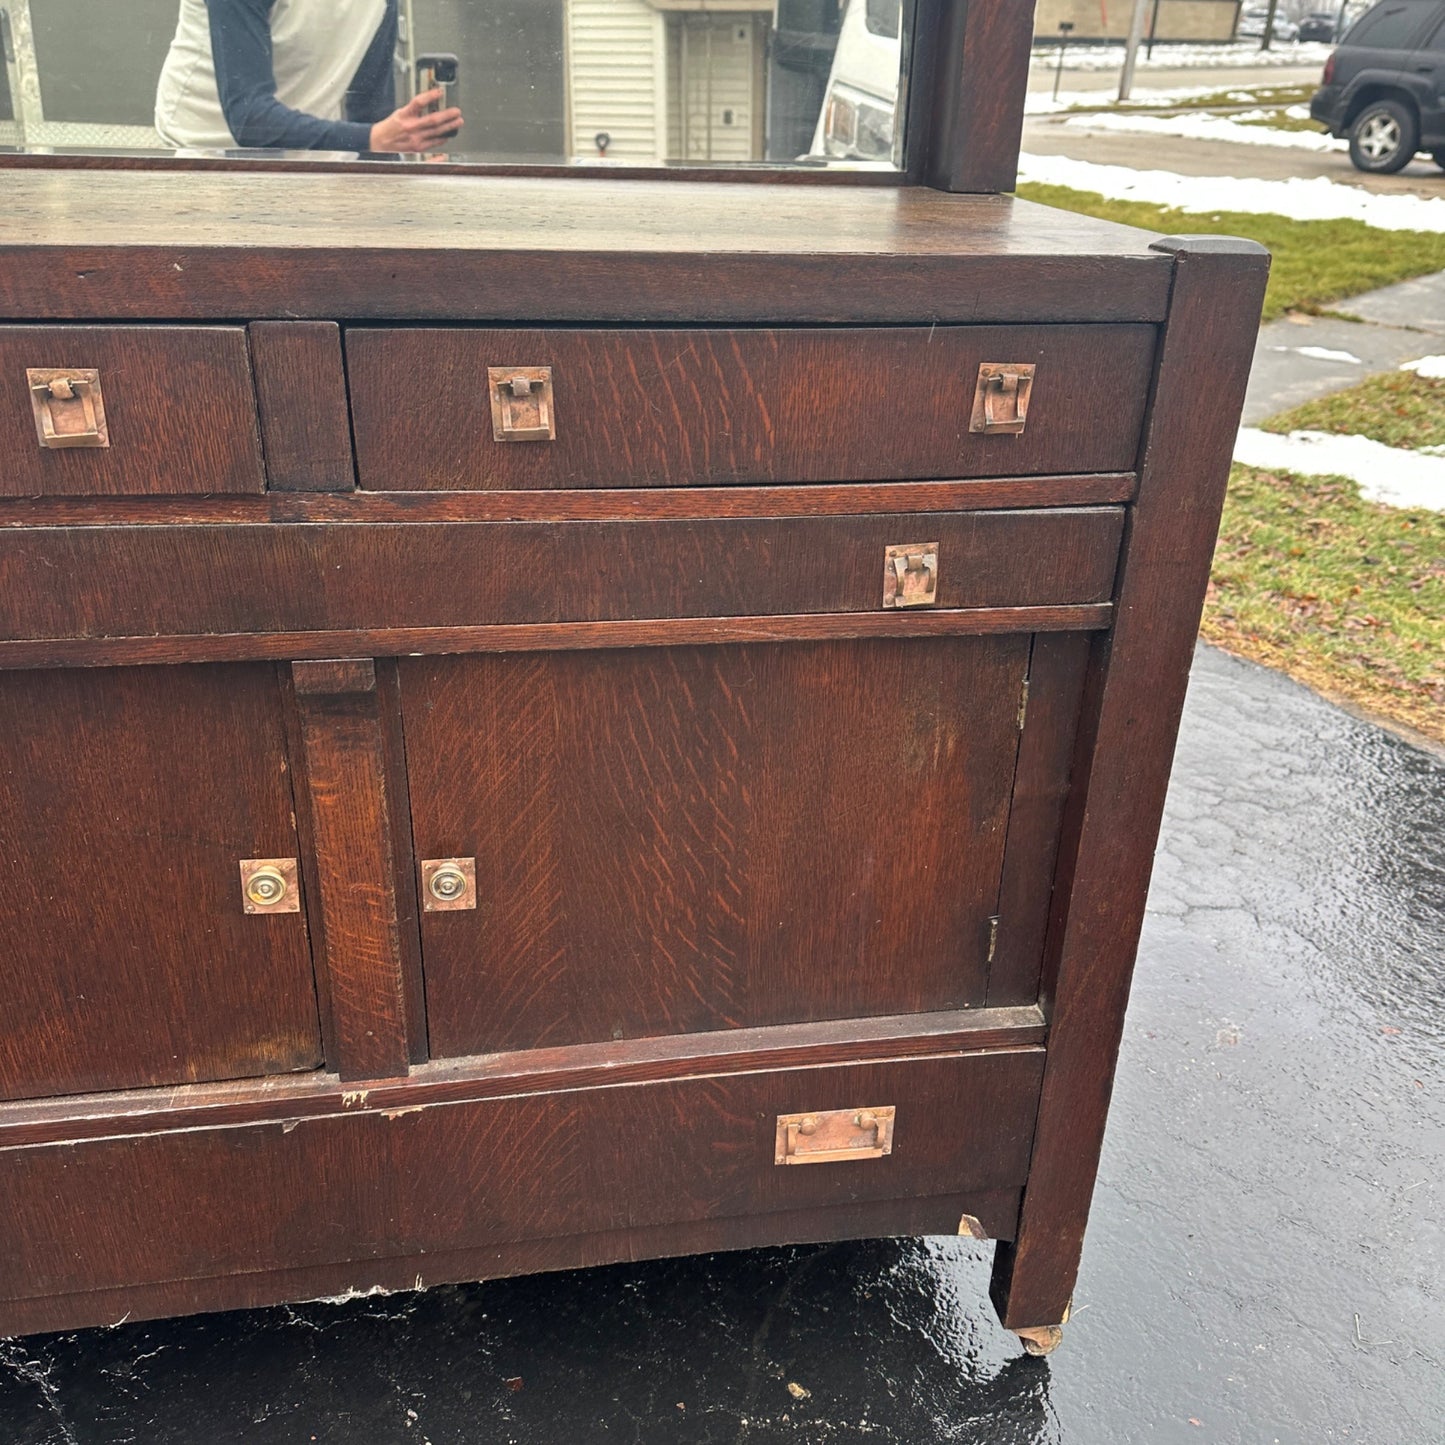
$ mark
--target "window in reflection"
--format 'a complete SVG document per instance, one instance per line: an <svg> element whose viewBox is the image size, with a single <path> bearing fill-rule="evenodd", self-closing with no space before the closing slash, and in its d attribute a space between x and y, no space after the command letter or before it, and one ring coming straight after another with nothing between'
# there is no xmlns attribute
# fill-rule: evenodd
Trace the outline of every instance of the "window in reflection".
<svg viewBox="0 0 1445 1445"><path fill-rule="evenodd" d="M330 155L381 151L412 159L567 164L790 164L901 165L900 76L906 68L909 19L898 0L539 0L2 0L6 65L0 79L0 145L42 149L215 152L257 148Z"/></svg>

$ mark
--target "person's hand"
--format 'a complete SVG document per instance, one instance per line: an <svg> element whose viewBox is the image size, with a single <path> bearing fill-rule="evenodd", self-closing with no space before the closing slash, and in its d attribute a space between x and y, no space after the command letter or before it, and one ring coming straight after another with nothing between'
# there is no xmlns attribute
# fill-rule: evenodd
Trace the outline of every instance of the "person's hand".
<svg viewBox="0 0 1445 1445"><path fill-rule="evenodd" d="M417 96L390 116L372 126L370 136L370 151L377 152L416 153L439 149L447 133L460 128L463 122L460 110L455 107L435 112L428 111L426 107L442 99L442 90L434 89Z"/></svg>

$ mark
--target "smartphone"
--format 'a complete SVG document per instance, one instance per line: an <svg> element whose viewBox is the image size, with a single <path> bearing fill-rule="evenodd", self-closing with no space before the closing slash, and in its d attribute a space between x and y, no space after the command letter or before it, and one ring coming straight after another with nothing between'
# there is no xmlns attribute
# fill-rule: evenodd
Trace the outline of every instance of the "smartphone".
<svg viewBox="0 0 1445 1445"><path fill-rule="evenodd" d="M441 89L441 98L428 108L433 113L448 108L454 104L459 72L459 62L456 54L444 53L430 53L419 56L415 63L415 94L419 95L435 89ZM459 133L454 129L442 134L441 139L449 139Z"/></svg>

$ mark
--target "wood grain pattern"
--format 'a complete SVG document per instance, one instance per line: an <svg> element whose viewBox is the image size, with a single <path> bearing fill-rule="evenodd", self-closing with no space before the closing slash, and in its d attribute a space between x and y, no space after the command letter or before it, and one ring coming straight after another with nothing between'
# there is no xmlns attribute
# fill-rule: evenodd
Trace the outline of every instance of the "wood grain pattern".
<svg viewBox="0 0 1445 1445"><path fill-rule="evenodd" d="M843 1204L826 1207L513 1242L406 1257L354 1261L6 1301L0 1309L0 1335L86 1328L208 1311L257 1308L290 1302L359 1294L407 1292L424 1287L675 1256L840 1240L956 1234L963 1214L979 1220L990 1239L1010 1239L1018 1216L1018 1189Z"/></svg>
<svg viewBox="0 0 1445 1445"><path fill-rule="evenodd" d="M241 858L297 856L279 693L271 665L153 670L0 674L0 833L0 983L6 1003L0 1038L0 1097L12 1099L313 1069L322 1061L304 915L244 916L238 867Z"/></svg>
<svg viewBox="0 0 1445 1445"><path fill-rule="evenodd" d="M343 659L293 663L292 670L304 744L312 830L315 842L324 961L337 1055L328 1061L344 1080L393 1077L407 1073L411 1050L393 868L394 862L385 778L387 764L372 661Z"/></svg>
<svg viewBox="0 0 1445 1445"><path fill-rule="evenodd" d="M887 322L1160 321L1167 308L1171 262L1149 252L1147 233L1003 197L946 195L920 187L850 188L787 184L750 187L716 183L418 175L420 166L383 175L89 172L83 209L74 205L74 176L42 170L4 171L6 206L0 217L0 314L26 318L399 320L560 322ZM246 216L244 240L237 237L236 215Z"/></svg>
<svg viewBox="0 0 1445 1445"><path fill-rule="evenodd" d="M255 401L244 331L228 327L0 326L0 497L260 493L265 485L257 428ZM110 436L109 448L45 449L38 444L26 369L88 366L97 369Z"/></svg>
<svg viewBox="0 0 1445 1445"><path fill-rule="evenodd" d="M1029 1003L1038 998L1049 906L1054 880L1060 822L1069 784L1084 679L1090 653L1090 638L1077 632L1036 635L1031 654L1029 695L1012 796L1002 879L997 910L1000 921L994 957L989 970L988 1003L1003 1006Z"/></svg>
<svg viewBox="0 0 1445 1445"><path fill-rule="evenodd" d="M921 152L916 161L910 155L910 169L918 166L927 184L948 192L1009 192L1015 187L1033 35L1034 0L943 0L933 6L923 35L934 56L925 81L929 91L926 114L916 117L918 130L910 133L910 143Z"/></svg>
<svg viewBox="0 0 1445 1445"><path fill-rule="evenodd" d="M28 499L22 502L0 498L0 528L78 525L265 524L271 522L378 522L640 520L653 518L726 517L746 518L1052 508L1124 503L1134 498L1133 474L1107 472L1023 478L990 478L959 481L669 489L563 489L538 492L350 493L344 497L298 493L274 493L255 498L119 499Z"/></svg>
<svg viewBox="0 0 1445 1445"><path fill-rule="evenodd" d="M445 1056L661 1034L958 1008L984 1002L989 926L997 895L1028 639L1015 637L677 649L651 654L592 653L402 661L400 665L415 836L423 857L476 856L478 909L423 915L422 934L432 1052Z"/></svg>
<svg viewBox="0 0 1445 1445"><path fill-rule="evenodd" d="M953 1195L1017 1187L1026 1171L1043 1050L1023 1051L694 1079L399 1111L359 1108L344 1116L7 1150L0 1154L0 1212L26 1249L0 1254L0 1298L11 1300L356 1260L411 1256L525 1240L843 1206L907 1196ZM898 1107L893 1153L884 1160L783 1170L772 1162L776 1114L847 1107L884 1099Z"/></svg>
<svg viewBox="0 0 1445 1445"><path fill-rule="evenodd" d="M110 666L264 659L324 659L347 649L383 657L677 646L704 642L815 641L841 638L974 636L1045 631L1093 631L1110 626L1112 603L1049 606L730 618L681 619L400 629L357 629L295 633L178 634L171 637L142 636L92 640L83 638L33 642L0 640L0 667Z"/></svg>
<svg viewBox="0 0 1445 1445"><path fill-rule="evenodd" d="M909 479L1128 469L1133 464L1155 340L1148 326L946 327L830 330L516 330L453 328L347 329L345 341L361 487L378 491L690 485ZM557 435L553 442L499 443L492 439L488 366L551 367ZM1038 366L1026 430L1020 435L986 435L969 431L978 369L986 361L1015 361ZM397 405L425 378L421 404Z"/></svg>
<svg viewBox="0 0 1445 1445"><path fill-rule="evenodd" d="M334 322L253 322L248 328L268 486L271 490L313 492L350 491L355 485L349 414L339 328Z"/></svg>
<svg viewBox="0 0 1445 1445"><path fill-rule="evenodd" d="M1184 238L1170 243L1179 271L1146 433L1139 492L1122 558L1116 626L1095 653L1087 684L1070 800L1065 813L1042 989L1053 1027L1035 1153L1016 1245L998 1251L993 1292L1005 1324L1016 1328L1061 1322L1072 1292L1098 1160L1168 776L1231 458L1232 438L1251 364L1254 332L1268 270L1268 254L1251 242Z"/></svg>
<svg viewBox="0 0 1445 1445"><path fill-rule="evenodd" d="M938 606L948 608L1058 606L1110 599L1123 512L1099 509L746 520L477 524L202 526L14 529L0 530L0 569L10 602L0 620L0 640L14 640L457 627L520 623L875 612L881 607L884 548L895 543L926 539L941 544Z"/></svg>
<svg viewBox="0 0 1445 1445"><path fill-rule="evenodd" d="M431 1060L411 1070L407 1078L373 1081L363 1090L353 1089L331 1073L307 1073L275 1078L207 1083L169 1090L139 1089L75 1098L0 1102L0 1148L201 1128L214 1128L344 1114L363 1105L382 1111L683 1078L1014 1050L1044 1043L1047 1031L1038 1006L875 1017L556 1047L477 1057Z"/></svg>

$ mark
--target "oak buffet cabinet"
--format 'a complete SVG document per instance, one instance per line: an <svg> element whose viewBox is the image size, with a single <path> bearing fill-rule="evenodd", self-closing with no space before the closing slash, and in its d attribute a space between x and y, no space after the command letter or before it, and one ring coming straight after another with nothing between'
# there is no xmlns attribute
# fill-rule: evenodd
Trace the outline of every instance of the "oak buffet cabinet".
<svg viewBox="0 0 1445 1445"><path fill-rule="evenodd" d="M965 1234L998 1240L995 1303L1035 1352L1056 1343L1074 1283L1166 781L1268 259L1249 243L1150 236L1009 198L1029 43L1024 4L947 5L915 62L910 171L894 177L646 175L10 159L0 170L0 1186L0 1333L22 1333L677 1253L883 1234Z"/></svg>

